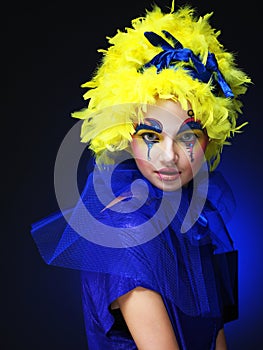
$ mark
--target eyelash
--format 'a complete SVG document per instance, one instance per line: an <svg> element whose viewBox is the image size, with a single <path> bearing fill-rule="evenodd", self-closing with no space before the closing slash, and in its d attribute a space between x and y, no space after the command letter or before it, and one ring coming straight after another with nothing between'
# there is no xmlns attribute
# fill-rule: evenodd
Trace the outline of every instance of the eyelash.
<svg viewBox="0 0 263 350"><path fill-rule="evenodd" d="M141 136L145 142L150 143L156 143L160 141L160 139L158 135L154 133L150 132L145 133L141 134ZM154 140L150 140L147 138L151 137L150 138L154 137Z"/></svg>
<svg viewBox="0 0 263 350"><path fill-rule="evenodd" d="M137 136L141 137L147 144L152 143L150 144L157 143L160 141L160 135L154 132L142 131L141 131L137 133ZM148 139L151 138L154 137L154 139L152 140Z"/></svg>
<svg viewBox="0 0 263 350"><path fill-rule="evenodd" d="M194 141L200 137L198 134L199 133L191 132L186 132L182 134L177 136L177 139L180 141L186 143L184 142L189 142ZM193 137L190 139L185 140L184 137L185 136L189 136L189 135Z"/></svg>

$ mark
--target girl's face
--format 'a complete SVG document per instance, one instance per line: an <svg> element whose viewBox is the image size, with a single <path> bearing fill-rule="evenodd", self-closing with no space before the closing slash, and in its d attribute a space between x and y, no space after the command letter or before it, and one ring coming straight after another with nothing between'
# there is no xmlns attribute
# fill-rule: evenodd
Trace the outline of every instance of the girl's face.
<svg viewBox="0 0 263 350"><path fill-rule="evenodd" d="M195 175L199 170L205 159L204 154L208 141L207 134L198 120L198 115L195 121L192 110L183 110L179 102L175 102L170 100L158 100L156 105L150 107L145 115L144 121L136 126L131 145L132 154L141 173L156 187L165 191L173 191L177 190L188 183Z"/></svg>

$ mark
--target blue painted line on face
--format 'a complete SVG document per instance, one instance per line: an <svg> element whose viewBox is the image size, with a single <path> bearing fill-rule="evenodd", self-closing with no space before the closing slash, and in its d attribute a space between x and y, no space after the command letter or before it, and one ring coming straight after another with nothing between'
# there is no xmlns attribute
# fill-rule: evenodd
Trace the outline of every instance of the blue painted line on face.
<svg viewBox="0 0 263 350"><path fill-rule="evenodd" d="M145 130L154 131L158 133L161 133L163 131L163 127L161 123L158 121L154 119L150 118L146 118L145 121L149 123L149 124L142 123L137 125L135 129L135 134L140 130L144 129Z"/></svg>
<svg viewBox="0 0 263 350"><path fill-rule="evenodd" d="M189 118L187 119L186 119L180 128L177 134L179 134L190 129L193 130L200 130L204 131L201 124L198 120L194 120L194 118Z"/></svg>

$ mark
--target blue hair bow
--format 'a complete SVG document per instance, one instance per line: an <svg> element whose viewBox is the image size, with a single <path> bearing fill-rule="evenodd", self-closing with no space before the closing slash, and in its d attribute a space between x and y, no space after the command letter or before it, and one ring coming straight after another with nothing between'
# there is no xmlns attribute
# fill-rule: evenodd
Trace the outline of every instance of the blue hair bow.
<svg viewBox="0 0 263 350"><path fill-rule="evenodd" d="M208 55L206 65L203 64L199 58L199 57L194 54L193 51L187 48L183 48L182 44L167 31L163 30L163 32L167 39L171 40L174 46L171 45L160 36L153 32L145 32L144 35L152 45L157 47L159 46L164 50L158 54L151 60L142 67L141 71L154 65L157 69L157 73L166 68L172 68L176 69L176 63L181 61L186 62L192 61L194 67L184 67L189 73L192 77L206 83L212 78L219 86L227 98L233 98L234 94L224 78L218 67L218 64L214 54L209 52Z"/></svg>

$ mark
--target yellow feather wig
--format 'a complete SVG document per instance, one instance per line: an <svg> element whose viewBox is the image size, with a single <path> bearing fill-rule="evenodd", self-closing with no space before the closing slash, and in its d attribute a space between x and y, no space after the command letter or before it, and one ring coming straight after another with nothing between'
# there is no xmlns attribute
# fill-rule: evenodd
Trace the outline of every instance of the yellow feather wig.
<svg viewBox="0 0 263 350"><path fill-rule="evenodd" d="M226 51L218 39L220 32L212 28L209 22L212 13L197 17L194 9L187 5L181 7L176 11L172 8L169 13L163 13L159 7L155 5L150 12L146 10L145 16L132 20L131 27L122 31L118 30L116 35L108 39L109 48L105 50L99 50L103 55L102 61L90 81L84 83L81 87L89 89L84 95L84 99L89 101L87 108L74 112L72 116L83 120L81 132L81 142L89 143L89 147L97 157L106 152L114 152L127 149L133 133L135 124L141 121L148 105L156 104L156 98L169 99L180 102L185 110L190 102L195 115L206 129L210 141L206 151L206 157L211 171L218 165L223 146L229 143L229 138L243 126L236 126L236 120L241 113L242 103L237 98L246 92L247 84L251 82L250 78L240 69L236 65L233 53ZM209 53L213 53L216 59L219 70L233 93L233 97L229 98L221 94L215 94L214 85L211 80L204 82L191 76L185 66L185 62L179 62L175 68L163 69L157 73L155 65L142 70L143 66L162 51L162 47L154 46L145 38L145 32L151 31L165 39L163 31L167 31L179 41L183 47L191 50L203 64L206 64Z"/></svg>

